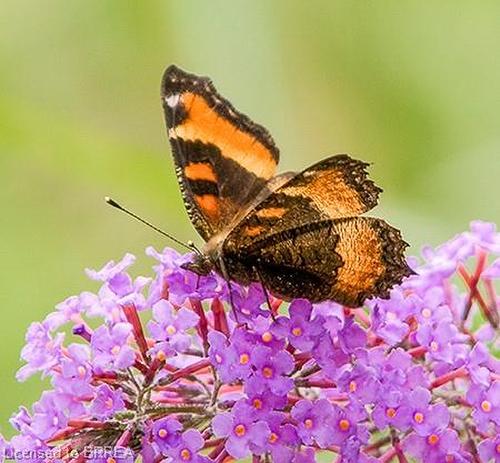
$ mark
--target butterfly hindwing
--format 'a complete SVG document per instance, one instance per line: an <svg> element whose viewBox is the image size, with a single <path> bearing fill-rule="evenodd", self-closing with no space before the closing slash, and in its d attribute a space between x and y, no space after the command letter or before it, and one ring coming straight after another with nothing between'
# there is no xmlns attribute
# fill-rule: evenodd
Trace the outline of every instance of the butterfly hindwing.
<svg viewBox="0 0 500 463"><path fill-rule="evenodd" d="M247 261L247 268L252 267L267 288L274 294L288 299L304 297L312 301L334 300L347 306L355 307L361 305L366 298L375 296L380 297L387 297L390 288L404 277L412 273L405 261L403 252L407 245L401 238L400 232L382 220L368 217L352 217L339 219L327 219L294 228L272 235L259 243L260 247L253 249L250 255L240 256Z"/></svg>
<svg viewBox="0 0 500 463"><path fill-rule="evenodd" d="M354 160L343 154L323 160L287 180L256 205L229 235L224 245L224 254L233 262L239 260L245 264L236 268L236 273L241 273L241 268L252 269L271 291L287 298L306 297L313 301L332 299L349 306L357 306L368 296L386 296L389 288L411 272L404 259L403 251L407 246L396 229L379 219L357 216L376 206L380 190L367 176L365 163Z"/></svg>
<svg viewBox="0 0 500 463"><path fill-rule="evenodd" d="M174 66L170 66L163 76L161 93L169 137L175 161L177 174L186 208L195 227L205 240L225 229L244 208L255 199L268 180L274 176L279 158L279 153L270 135L265 129L237 111L228 101L218 94L210 79L187 73Z"/></svg>
<svg viewBox="0 0 500 463"><path fill-rule="evenodd" d="M413 273L406 262L404 251L408 244L403 240L399 231L380 219L369 217L354 217L356 218L338 219L333 221L333 231L338 237L338 243L334 250L342 259L343 265L339 267L331 286L331 291L327 299L335 300L349 306L360 306L367 297L388 297L389 291L395 284L399 284L403 278Z"/></svg>

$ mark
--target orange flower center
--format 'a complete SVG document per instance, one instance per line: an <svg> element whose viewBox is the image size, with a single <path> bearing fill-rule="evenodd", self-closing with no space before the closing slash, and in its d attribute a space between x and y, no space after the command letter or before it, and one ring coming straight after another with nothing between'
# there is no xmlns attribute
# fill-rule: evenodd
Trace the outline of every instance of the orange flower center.
<svg viewBox="0 0 500 463"><path fill-rule="evenodd" d="M349 388L350 392L355 392L357 389L357 384L354 380L349 383Z"/></svg>
<svg viewBox="0 0 500 463"><path fill-rule="evenodd" d="M500 444L497 444L495 448L496 452L496 453L500 454Z"/></svg>
<svg viewBox="0 0 500 463"><path fill-rule="evenodd" d="M253 400L253 404L254 408L255 408L259 410L261 409L263 404L261 399L256 398Z"/></svg>
<svg viewBox="0 0 500 463"><path fill-rule="evenodd" d="M158 431L158 436L163 439L164 438L168 435L168 431L166 429L162 428Z"/></svg>
<svg viewBox="0 0 500 463"><path fill-rule="evenodd" d="M268 331L267 331L262 334L261 338L263 342L268 343L272 341L273 337L272 333L271 333Z"/></svg>
<svg viewBox="0 0 500 463"><path fill-rule="evenodd" d="M241 353L239 360L240 360L240 364L245 365L249 362L250 358L248 354L247 353L243 353L242 355Z"/></svg>
<svg viewBox="0 0 500 463"><path fill-rule="evenodd" d="M386 416L389 418L394 418L396 414L396 410L393 408L391 407L386 410Z"/></svg>
<svg viewBox="0 0 500 463"><path fill-rule="evenodd" d="M350 426L350 422L346 419L341 419L339 422L339 427L342 431L346 431L349 430Z"/></svg>
<svg viewBox="0 0 500 463"><path fill-rule="evenodd" d="M487 413L491 411L491 403L489 401L485 400L481 402L481 406L480 404L482 410Z"/></svg>
<svg viewBox="0 0 500 463"><path fill-rule="evenodd" d="M113 457L109 457L106 459L106 463L117 463L115 459Z"/></svg>
<svg viewBox="0 0 500 463"><path fill-rule="evenodd" d="M307 419L304 421L304 425L307 429L311 429L313 426L313 421L311 419Z"/></svg>
<svg viewBox="0 0 500 463"><path fill-rule="evenodd" d="M168 325L166 328L166 330L167 334L172 335L174 335L177 331L176 327L172 325Z"/></svg>
<svg viewBox="0 0 500 463"><path fill-rule="evenodd" d="M292 330L292 334L297 337L302 335L302 329L299 327L294 327Z"/></svg>
<svg viewBox="0 0 500 463"><path fill-rule="evenodd" d="M435 352L439 349L439 345L436 341L432 341L430 344L430 349Z"/></svg>
<svg viewBox="0 0 500 463"><path fill-rule="evenodd" d="M271 444L275 443L278 439L278 435L272 432L271 433L269 437L269 441Z"/></svg>
<svg viewBox="0 0 500 463"><path fill-rule="evenodd" d="M115 345L111 350L111 353L114 355L118 355L120 353L121 347L119 345Z"/></svg>
<svg viewBox="0 0 500 463"><path fill-rule="evenodd" d="M264 377L270 379L268 378L272 378L273 374L273 369L270 367L264 367L262 371Z"/></svg>
<svg viewBox="0 0 500 463"><path fill-rule="evenodd" d="M430 318L432 314L431 310L428 308L424 308L421 313L424 318Z"/></svg>
<svg viewBox="0 0 500 463"><path fill-rule="evenodd" d="M417 423L421 424L424 420L424 415L422 413L418 412L417 411L414 415L414 419Z"/></svg>
<svg viewBox="0 0 500 463"><path fill-rule="evenodd" d="M234 430L235 434L239 437L241 437L245 435L246 433L246 429L244 425L240 424L234 428Z"/></svg>
<svg viewBox="0 0 500 463"><path fill-rule="evenodd" d="M162 362L165 361L166 357L165 351L159 350L156 355L156 358L160 361Z"/></svg>
<svg viewBox="0 0 500 463"><path fill-rule="evenodd" d="M187 461L191 459L191 453L188 449L184 448L180 453L181 459L185 461Z"/></svg>
<svg viewBox="0 0 500 463"><path fill-rule="evenodd" d="M427 440L430 445L436 445L439 441L439 436L436 435L436 434L432 434L428 436Z"/></svg>
<svg viewBox="0 0 500 463"><path fill-rule="evenodd" d="M113 400L112 398L108 398L105 402L105 404L106 408L111 409L113 406Z"/></svg>

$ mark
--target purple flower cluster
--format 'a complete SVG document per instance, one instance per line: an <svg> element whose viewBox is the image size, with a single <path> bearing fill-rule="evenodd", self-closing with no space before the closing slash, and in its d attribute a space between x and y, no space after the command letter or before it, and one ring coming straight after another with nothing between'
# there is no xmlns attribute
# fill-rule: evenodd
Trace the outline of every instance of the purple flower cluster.
<svg viewBox="0 0 500 463"><path fill-rule="evenodd" d="M495 356L499 351L499 298L496 289L500 275L500 235L491 223L473 222L470 229L435 249L424 248L422 261L410 261L416 273L393 290L388 300L369 300L364 308L349 309L332 302L314 304L300 298L288 304L271 296L269 309L261 286L240 287L232 283L235 318L226 281L213 274L201 278L180 267L190 258L167 248L161 253L149 248L146 253L156 259L153 278L132 278L128 272L135 259L128 254L118 263L111 262L98 271L87 271L89 277L101 285L96 293L86 292L63 301L43 322L30 325L17 377L21 382L36 373L48 379L52 385L30 409L22 407L10 420L17 433L8 443L0 435L0 460L8 457L17 461L83 463L129 463L140 459L146 463L218 463L250 457L256 462L309 463L319 460L350 463L389 462L500 462L500 363Z"/></svg>

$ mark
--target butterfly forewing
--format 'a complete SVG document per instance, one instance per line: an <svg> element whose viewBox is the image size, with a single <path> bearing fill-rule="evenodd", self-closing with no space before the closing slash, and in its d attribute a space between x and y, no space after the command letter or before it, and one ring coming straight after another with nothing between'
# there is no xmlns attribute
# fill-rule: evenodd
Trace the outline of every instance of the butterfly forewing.
<svg viewBox="0 0 500 463"><path fill-rule="evenodd" d="M353 217L368 211L377 204L380 189L367 177L366 168L368 164L351 158L346 155L336 155L321 161L299 173L290 177L253 208L232 232L228 238L229 243L236 241L238 248L254 248L259 246L259 242L274 234L293 228L326 219Z"/></svg>
<svg viewBox="0 0 500 463"><path fill-rule="evenodd" d="M219 95L209 79L187 73L174 66L170 66L165 72L162 83L162 99L169 137L175 161L177 174L187 211L195 227L205 240L224 230L242 210L255 199L268 180L274 176L279 157L279 153L270 135L265 129L234 109L230 103Z"/></svg>

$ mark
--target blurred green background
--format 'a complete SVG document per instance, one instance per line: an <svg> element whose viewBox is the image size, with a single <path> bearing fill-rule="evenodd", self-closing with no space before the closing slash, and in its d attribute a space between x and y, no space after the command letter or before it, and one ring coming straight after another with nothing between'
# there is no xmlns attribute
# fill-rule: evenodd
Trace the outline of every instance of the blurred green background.
<svg viewBox="0 0 500 463"><path fill-rule="evenodd" d="M166 243L152 232L104 205L102 197L109 194L183 239L196 237L183 209L169 154L159 99L159 83L164 67L172 62L196 73L210 75L220 89L236 106L270 129L282 151L282 170L299 169L328 155L344 151L373 163L371 175L385 191L377 213L401 228L414 253L425 243L435 244L466 228L472 218L499 221L500 135L500 3L496 1L469 2L373 1L213 1L2 0L0 6L0 251L2 275L0 281L0 390L0 431L10 435L6 419L20 403L29 404L39 396L40 384L35 378L19 386L14 379L25 330L31 321L42 319L57 302L74 293L95 288L83 275L84 267L96 267L129 251L139 255L138 271L147 271L152 263L142 253L147 244L162 247Z"/></svg>

